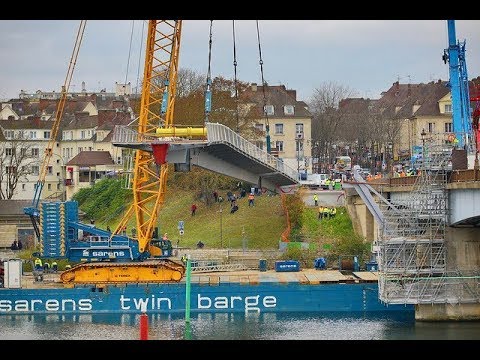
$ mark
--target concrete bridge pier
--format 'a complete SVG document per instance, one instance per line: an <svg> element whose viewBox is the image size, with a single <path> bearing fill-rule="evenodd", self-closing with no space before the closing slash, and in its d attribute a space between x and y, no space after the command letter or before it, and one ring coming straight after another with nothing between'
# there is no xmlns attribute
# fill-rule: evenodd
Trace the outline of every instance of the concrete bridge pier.
<svg viewBox="0 0 480 360"><path fill-rule="evenodd" d="M447 272L452 273L457 272L462 275L473 274L480 275L479 271L480 267L480 229L471 227L446 227L445 241L447 260ZM416 320L429 321L457 321L480 320L480 303L459 303L457 304L418 304L415 308L415 316ZM479 291L478 285L479 281L477 280L477 287L472 289L472 291Z"/></svg>

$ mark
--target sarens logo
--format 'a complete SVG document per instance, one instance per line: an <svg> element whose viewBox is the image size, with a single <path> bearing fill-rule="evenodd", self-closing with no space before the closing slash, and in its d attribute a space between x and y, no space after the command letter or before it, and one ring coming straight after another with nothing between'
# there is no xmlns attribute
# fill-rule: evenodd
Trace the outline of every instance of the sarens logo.
<svg viewBox="0 0 480 360"><path fill-rule="evenodd" d="M113 258L122 257L126 256L124 251L109 251L93 250L90 255L90 253L91 252L87 249L82 251L82 256L86 257L90 256L95 257L104 257Z"/></svg>
<svg viewBox="0 0 480 360"><path fill-rule="evenodd" d="M76 300L72 299L48 299L44 300L36 299L25 300L27 299L8 300L2 299L0 302L0 312L9 312L13 311L20 312L60 312L83 311L92 311L92 299L80 299Z"/></svg>

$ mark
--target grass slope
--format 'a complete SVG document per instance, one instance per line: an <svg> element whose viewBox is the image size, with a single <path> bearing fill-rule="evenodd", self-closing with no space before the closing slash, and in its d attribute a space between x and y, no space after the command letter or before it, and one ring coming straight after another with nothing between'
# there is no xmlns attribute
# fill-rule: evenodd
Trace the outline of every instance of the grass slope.
<svg viewBox="0 0 480 360"><path fill-rule="evenodd" d="M264 194L255 198L255 206L249 208L247 197L237 200L239 210L233 214L230 213L230 203L226 201L209 205L198 199L198 190L181 188L170 185L167 188L165 200L158 219L159 234L167 233L173 244L183 247L194 247L201 240L207 248L226 248L241 249L244 241L248 249L278 249L282 233L287 227L286 218L279 195L269 196ZM337 214L334 218L318 220L317 208L305 206L297 200L290 203L295 207L290 210L290 218L296 218L296 224L292 224L290 241L302 241L317 244L314 256L320 255L334 258L341 254L352 254L367 257L370 246L361 236L355 234L350 217L344 207L337 208ZM121 189L122 184L119 180L106 179L87 189L83 189L73 197L79 202L80 209L86 213L87 219L95 219L97 227L106 228L108 224L112 230L122 218L131 202L131 192ZM179 221L184 221L184 235L179 234L178 225ZM193 202L197 205L196 215L192 217L190 208ZM128 224L127 233L136 225L133 217ZM225 198L228 190L221 190L218 194Z"/></svg>

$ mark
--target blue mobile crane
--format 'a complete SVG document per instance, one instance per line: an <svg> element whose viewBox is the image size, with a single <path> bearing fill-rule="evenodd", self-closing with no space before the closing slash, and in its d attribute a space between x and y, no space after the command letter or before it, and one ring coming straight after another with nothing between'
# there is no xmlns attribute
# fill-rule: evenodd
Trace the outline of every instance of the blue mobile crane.
<svg viewBox="0 0 480 360"><path fill-rule="evenodd" d="M445 64L449 63L449 81L448 85L451 89L452 107L452 115L453 131L457 148L463 149L467 149L475 144L473 137L471 118L469 87L465 51L466 41L461 42L456 40L455 21L447 19L449 48L445 49L442 58Z"/></svg>

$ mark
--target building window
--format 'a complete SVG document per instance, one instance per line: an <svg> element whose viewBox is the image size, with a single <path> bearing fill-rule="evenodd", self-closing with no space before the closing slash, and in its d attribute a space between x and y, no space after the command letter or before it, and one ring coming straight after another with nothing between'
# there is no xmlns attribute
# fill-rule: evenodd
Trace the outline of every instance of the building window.
<svg viewBox="0 0 480 360"><path fill-rule="evenodd" d="M39 166L35 165L34 164L31 168L32 175L34 175L38 176L39 174Z"/></svg>
<svg viewBox="0 0 480 360"><path fill-rule="evenodd" d="M255 130L259 131L263 131L263 124L260 123L256 123L255 126Z"/></svg>
<svg viewBox="0 0 480 360"><path fill-rule="evenodd" d="M5 155L8 156L13 156L14 154L14 149L12 148L6 148L5 151Z"/></svg>
<svg viewBox="0 0 480 360"><path fill-rule="evenodd" d="M6 173L9 174L15 174L16 172L16 167L14 166L6 166Z"/></svg>
<svg viewBox="0 0 480 360"><path fill-rule="evenodd" d="M57 190L60 190L60 185L58 182L56 186Z"/></svg>
<svg viewBox="0 0 480 360"><path fill-rule="evenodd" d="M6 130L5 133L5 138L8 139L13 139L14 137L14 131L12 130Z"/></svg>
<svg viewBox="0 0 480 360"><path fill-rule="evenodd" d="M83 147L78 147L78 153L82 152L83 151Z"/></svg>
<svg viewBox="0 0 480 360"><path fill-rule="evenodd" d="M48 166L48 174L51 175L53 174L53 167L52 166Z"/></svg>
<svg viewBox="0 0 480 360"><path fill-rule="evenodd" d="M272 105L265 105L264 110L264 112L268 115L274 115L274 106Z"/></svg>
<svg viewBox="0 0 480 360"><path fill-rule="evenodd" d="M22 184L22 191L26 191L26 184Z"/></svg>
<svg viewBox="0 0 480 360"><path fill-rule="evenodd" d="M29 134L29 139L35 139L37 138L37 134L36 131L30 131Z"/></svg>
<svg viewBox="0 0 480 360"><path fill-rule="evenodd" d="M278 135L283 135L284 133L284 128L283 124L275 124L275 134Z"/></svg>
<svg viewBox="0 0 480 360"><path fill-rule="evenodd" d="M20 151L22 157L26 157L27 155L27 149L25 148L21 148Z"/></svg>
<svg viewBox="0 0 480 360"><path fill-rule="evenodd" d="M47 187L50 192L52 189L50 182L48 185L47 183Z"/></svg>
<svg viewBox="0 0 480 360"><path fill-rule="evenodd" d="M445 104L445 113L452 113L452 105L450 104Z"/></svg>
<svg viewBox="0 0 480 360"><path fill-rule="evenodd" d="M296 151L299 152L303 152L304 149L304 145L303 141L296 141Z"/></svg>
<svg viewBox="0 0 480 360"><path fill-rule="evenodd" d="M255 144L259 149L263 150L263 143L264 145L263 141L256 141Z"/></svg>
<svg viewBox="0 0 480 360"><path fill-rule="evenodd" d="M295 138L298 139L303 139L304 137L304 124L302 123L297 123L295 126Z"/></svg>
<svg viewBox="0 0 480 360"><path fill-rule="evenodd" d="M277 141L275 142L276 148L278 151L279 152L283 152L284 150L284 142L282 141Z"/></svg>
<svg viewBox="0 0 480 360"><path fill-rule="evenodd" d="M51 133L50 131L44 131L44 139L50 139Z"/></svg>
<svg viewBox="0 0 480 360"><path fill-rule="evenodd" d="M435 123L428 123L428 132L430 133L434 133L435 131Z"/></svg>
<svg viewBox="0 0 480 360"><path fill-rule="evenodd" d="M32 153L32 157L38 157L39 155L39 149L37 148L33 148L31 149Z"/></svg>
<svg viewBox="0 0 480 360"><path fill-rule="evenodd" d="M454 131L453 130L452 122L448 122L446 123L445 124L445 131L446 133Z"/></svg>
<svg viewBox="0 0 480 360"><path fill-rule="evenodd" d="M82 130L81 133L80 139L81 137L81 139L85 139L86 137L86 131Z"/></svg>
<svg viewBox="0 0 480 360"><path fill-rule="evenodd" d="M284 108L284 115L294 115L294 106L292 105L285 105Z"/></svg>

